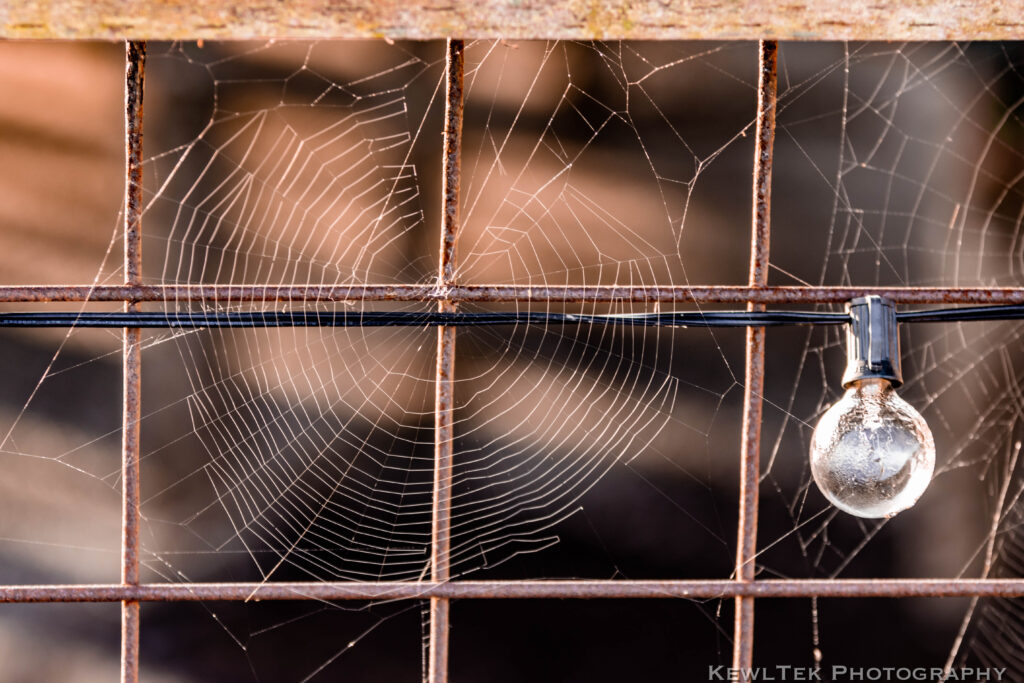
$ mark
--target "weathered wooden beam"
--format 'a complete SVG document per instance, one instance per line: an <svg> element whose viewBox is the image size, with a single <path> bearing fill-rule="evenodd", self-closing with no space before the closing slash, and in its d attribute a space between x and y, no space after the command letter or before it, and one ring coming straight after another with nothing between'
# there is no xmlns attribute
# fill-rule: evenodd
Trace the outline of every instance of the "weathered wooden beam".
<svg viewBox="0 0 1024 683"><path fill-rule="evenodd" d="M92 39L126 39L366 38L437 39L447 37L528 39L644 39L921 40L1024 39L1024 0L807 0L803 2L774 2L750 0L337 0L202 0L14 0L0 3L0 36L10 38Z"/></svg>

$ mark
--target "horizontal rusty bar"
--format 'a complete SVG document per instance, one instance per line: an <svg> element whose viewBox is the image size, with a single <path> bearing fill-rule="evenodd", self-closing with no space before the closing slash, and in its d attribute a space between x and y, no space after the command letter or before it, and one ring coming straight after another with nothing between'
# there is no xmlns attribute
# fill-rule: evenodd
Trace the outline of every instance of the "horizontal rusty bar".
<svg viewBox="0 0 1024 683"><path fill-rule="evenodd" d="M446 37L524 39L671 39L916 40L1012 39L1024 37L1018 0L822 0L794 3L769 3L752 0L667 2L663 0L546 0L526 2L519 0L423 0L413 3L395 1L324 0L205 0L199 3L186 0L25 0L0 4L0 36L11 38L140 39L355 38L441 39Z"/></svg>
<svg viewBox="0 0 1024 683"><path fill-rule="evenodd" d="M148 601L155 602L222 600L226 601L269 600L383 600L439 598L462 599L647 599L672 598L705 599L733 597L777 598L822 597L836 598L973 597L1024 597L1024 579L834 579L745 581L723 580L638 580L462 581L447 582L235 583L147 584L137 586L113 584L0 586L0 603Z"/></svg>
<svg viewBox="0 0 1024 683"><path fill-rule="evenodd" d="M1024 287L987 288L983 287L760 287L723 285L676 286L636 285L547 286L479 284L442 287L435 284L361 285L301 285L152 285L130 286L50 285L0 286L0 302L167 302L334 301L583 302L741 303L774 304L844 303L854 298L872 295L882 296L896 303L933 304L1024 304Z"/></svg>

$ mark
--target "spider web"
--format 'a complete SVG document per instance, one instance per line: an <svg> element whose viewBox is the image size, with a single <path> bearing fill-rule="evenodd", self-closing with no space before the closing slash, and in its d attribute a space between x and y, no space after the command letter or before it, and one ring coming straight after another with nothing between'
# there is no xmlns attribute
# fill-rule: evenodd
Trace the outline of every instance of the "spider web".
<svg viewBox="0 0 1024 683"><path fill-rule="evenodd" d="M421 580L429 576L436 340L433 328L304 328L165 332L148 335L144 366L144 565L161 580ZM458 330L451 564L453 577L727 577L732 571L743 368L742 333L720 330L516 325ZM433 284L437 268L443 46L373 43L175 44L151 51L147 95L144 278L151 284ZM472 42L467 46L465 143L456 278L459 282L528 285L683 285L743 283L746 279L757 49L750 44ZM1016 45L782 44L773 197L772 284L1017 286L1024 260L1020 106L1024 93ZM931 489L914 509L884 523L854 520L829 508L812 483L806 456L813 422L838 396L843 352L839 329L773 329L768 338L759 577L1019 576L1020 327L1013 322L903 326L905 398L923 412L935 435L940 460ZM811 600L778 610L758 602L758 663L1007 667L1018 677L1019 605L1005 600L902 602L906 607ZM252 604L207 611L238 647L255 679L318 680L387 646L364 645L417 612L403 603L352 606L318 603L288 615ZM65 443L32 442L39 398L116 353L113 335L75 330L55 344L54 359L10 423L4 453L57 463L115 495L120 485L109 461L82 455L118 433L98 425ZM683 669L698 677L730 659L730 601L683 601L670 617L691 642ZM327 641L287 667L260 654L288 630L322 633L335 618L348 635ZM466 311L651 312L655 305L546 302L460 305ZM300 304L317 311L431 310L430 302L314 301ZM299 304L168 301L170 312L282 310ZM882 641L903 628L916 628L927 645L893 647ZM96 282L118 282L115 234ZM869 620L898 624L857 642L848 641ZM487 680L514 680L523 670L496 671L477 661ZM68 359L64 344L86 344L86 360ZM670 676L649 661L649 681Z"/></svg>

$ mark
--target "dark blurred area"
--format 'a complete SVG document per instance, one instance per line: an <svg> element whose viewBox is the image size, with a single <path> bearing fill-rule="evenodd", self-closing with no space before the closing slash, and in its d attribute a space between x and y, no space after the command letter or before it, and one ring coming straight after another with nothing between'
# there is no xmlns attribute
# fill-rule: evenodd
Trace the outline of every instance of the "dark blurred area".
<svg viewBox="0 0 1024 683"><path fill-rule="evenodd" d="M144 581L417 579L429 537L435 338L432 330L147 332L143 360ZM454 553L459 578L730 578L735 560L744 335L740 330L519 328L469 328L458 333ZM430 283L435 275L440 210L442 44L370 42L151 45L146 80L144 276L149 283ZM461 282L520 284L744 284L747 279L756 69L754 43L472 43L468 47L458 276ZM772 214L771 284L1021 285L1021 55L1016 44L782 44ZM989 552L995 573L1013 574L1015 498L999 492L1017 476L1019 335L1010 323L904 330L906 397L929 419L939 451L938 475L916 508L882 524L831 512L810 479L806 446L816 418L838 395L843 352L837 329L783 328L768 334L758 571L760 578L944 577L981 575ZM0 333L3 359L0 583L115 582L119 571L120 332L20 330ZM119 208L123 191L123 46L112 44L2 43L0 121L1 284L120 282ZM706 680L709 666L731 663L732 601L480 601L453 604L451 666L453 681ZM142 672L147 681L416 680L421 674L427 612L422 604L250 603L144 604ZM758 600L756 664L824 665L943 666L970 614L968 600ZM8 605L0 608L0 680L102 681L116 677L119 627L115 605ZM970 619L960 656L999 665L1001 647L971 649L988 637ZM650 306L548 303L538 311L642 312Z"/></svg>

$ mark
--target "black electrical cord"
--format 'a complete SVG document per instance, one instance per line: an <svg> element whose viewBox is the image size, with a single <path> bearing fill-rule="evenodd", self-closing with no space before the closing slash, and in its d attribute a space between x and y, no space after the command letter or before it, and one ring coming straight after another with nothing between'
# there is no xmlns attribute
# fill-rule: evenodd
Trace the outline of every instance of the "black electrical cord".
<svg viewBox="0 0 1024 683"><path fill-rule="evenodd" d="M848 313L797 311L723 311L628 314L588 314L525 312L472 312L347 311L245 311L121 312L30 312L0 313L0 327L170 328L174 329L292 327L408 327L526 325L596 325L691 327L748 327L802 325L839 325L849 323ZM962 322L1024 319L1024 304L896 312L899 322Z"/></svg>
<svg viewBox="0 0 1024 683"><path fill-rule="evenodd" d="M958 308L949 308L915 311L897 311L896 316L898 322L961 322L984 321L1016 320L1024 319L1024 305L1000 305L998 306L985 306Z"/></svg>
<svg viewBox="0 0 1024 683"><path fill-rule="evenodd" d="M683 312L648 314L584 314L525 312L464 313L460 312L301 311L290 312L270 311L243 312L188 311L184 312L102 312L0 313L0 327L180 328L326 327L400 327L526 325L579 325L596 324L633 326L722 327L773 326L799 324L840 324L848 322L849 316L844 313L717 311L711 312Z"/></svg>

